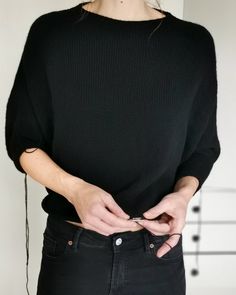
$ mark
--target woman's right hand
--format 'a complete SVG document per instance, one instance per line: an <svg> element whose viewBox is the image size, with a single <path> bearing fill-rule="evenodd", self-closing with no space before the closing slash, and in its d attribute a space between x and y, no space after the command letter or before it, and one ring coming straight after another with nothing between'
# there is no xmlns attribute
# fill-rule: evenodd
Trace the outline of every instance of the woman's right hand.
<svg viewBox="0 0 236 295"><path fill-rule="evenodd" d="M99 187L90 183L83 181L82 185L80 185L79 189L75 190L74 194L70 201L75 208L81 220L84 227L98 232L102 234L107 236L115 232L120 232L134 229L141 226L134 221L129 220L129 215L124 212L119 205L118 205L110 194Z"/></svg>

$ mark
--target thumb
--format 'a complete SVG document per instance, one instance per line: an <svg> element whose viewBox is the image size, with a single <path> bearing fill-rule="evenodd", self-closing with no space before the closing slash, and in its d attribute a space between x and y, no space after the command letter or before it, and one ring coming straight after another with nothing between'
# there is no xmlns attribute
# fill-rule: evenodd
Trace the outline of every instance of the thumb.
<svg viewBox="0 0 236 295"><path fill-rule="evenodd" d="M150 219L155 218L165 212L166 209L164 204L160 202L160 203L153 207L143 213L144 217Z"/></svg>
<svg viewBox="0 0 236 295"><path fill-rule="evenodd" d="M124 212L122 208L117 204L113 198L107 198L105 202L106 202L106 205L110 210L112 212L119 217L127 219L131 218L130 217L130 216Z"/></svg>

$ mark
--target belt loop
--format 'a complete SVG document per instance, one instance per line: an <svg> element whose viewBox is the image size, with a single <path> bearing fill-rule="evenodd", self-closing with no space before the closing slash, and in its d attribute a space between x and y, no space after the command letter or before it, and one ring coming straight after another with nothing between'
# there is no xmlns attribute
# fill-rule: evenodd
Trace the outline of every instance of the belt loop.
<svg viewBox="0 0 236 295"><path fill-rule="evenodd" d="M80 237L84 229L84 228L81 227L77 229L76 230L74 234L73 241L73 245L72 245L74 252L77 252L78 248L78 245Z"/></svg>

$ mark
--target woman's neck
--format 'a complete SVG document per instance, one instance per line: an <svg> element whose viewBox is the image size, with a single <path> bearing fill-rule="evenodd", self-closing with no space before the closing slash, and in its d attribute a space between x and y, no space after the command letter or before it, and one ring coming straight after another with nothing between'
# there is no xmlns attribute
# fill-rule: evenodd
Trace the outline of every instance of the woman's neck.
<svg viewBox="0 0 236 295"><path fill-rule="evenodd" d="M152 8L146 4L145 0L94 0L93 2L87 3L87 0L83 6L84 9L92 12L110 17L117 19L128 20L142 20L155 19L164 17L165 15Z"/></svg>

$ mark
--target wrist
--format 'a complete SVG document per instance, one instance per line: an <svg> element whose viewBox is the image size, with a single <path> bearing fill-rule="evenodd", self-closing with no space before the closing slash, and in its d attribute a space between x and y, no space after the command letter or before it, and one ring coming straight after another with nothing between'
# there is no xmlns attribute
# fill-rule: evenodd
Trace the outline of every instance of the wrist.
<svg viewBox="0 0 236 295"><path fill-rule="evenodd" d="M177 181L174 188L174 192L176 192L180 193L182 198L188 203L192 198L198 186L199 182L197 178L192 176L184 176Z"/></svg>
<svg viewBox="0 0 236 295"><path fill-rule="evenodd" d="M193 196L194 192L193 193L193 188L189 186L186 186L182 187L175 191L178 192L180 194L182 199L187 203L189 203Z"/></svg>
<svg viewBox="0 0 236 295"><path fill-rule="evenodd" d="M67 174L63 176L60 181L63 189L63 195L69 202L73 204L73 201L76 196L78 196L78 193L81 189L85 182L84 180L78 177L65 173Z"/></svg>

